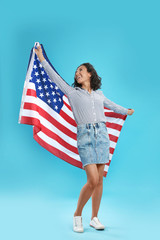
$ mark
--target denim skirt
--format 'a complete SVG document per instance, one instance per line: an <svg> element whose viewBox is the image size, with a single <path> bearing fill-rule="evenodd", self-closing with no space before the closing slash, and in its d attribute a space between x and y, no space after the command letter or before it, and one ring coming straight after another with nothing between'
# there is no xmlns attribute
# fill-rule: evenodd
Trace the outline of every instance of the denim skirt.
<svg viewBox="0 0 160 240"><path fill-rule="evenodd" d="M89 123L77 125L77 146L79 154L83 167L89 164L105 164L109 162L109 154L110 142L106 124L105 122L99 122L97 123Z"/></svg>

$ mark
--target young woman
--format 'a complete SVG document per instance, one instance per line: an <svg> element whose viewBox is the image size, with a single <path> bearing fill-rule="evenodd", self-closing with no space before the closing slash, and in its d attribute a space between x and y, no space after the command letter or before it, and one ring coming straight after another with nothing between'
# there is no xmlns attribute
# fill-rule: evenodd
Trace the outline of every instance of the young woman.
<svg viewBox="0 0 160 240"><path fill-rule="evenodd" d="M75 210L73 218L73 230L76 232L83 232L82 213L83 208L92 195L92 213L90 225L96 229L104 229L105 227L97 218L102 195L103 185L103 176L105 164L109 162L109 138L106 125L106 119L104 113L104 106L111 109L115 112L125 115L132 115L134 111L133 109L128 110L128 109L116 104L105 97L102 91L98 90L101 85L101 80L93 66L89 63L82 63L76 70L74 80L73 87L66 83L51 67L45 59L43 55L41 45L35 51L43 67L52 81L65 93L70 102L77 126L77 145L82 165L87 175L87 182L81 190L76 210Z"/></svg>

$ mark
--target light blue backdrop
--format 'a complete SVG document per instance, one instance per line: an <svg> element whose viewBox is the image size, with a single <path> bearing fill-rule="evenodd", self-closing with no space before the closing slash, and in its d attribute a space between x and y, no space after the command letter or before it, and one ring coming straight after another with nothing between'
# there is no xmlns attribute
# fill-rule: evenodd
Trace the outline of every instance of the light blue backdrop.
<svg viewBox="0 0 160 240"><path fill-rule="evenodd" d="M158 238L158 227L160 223L159 217L160 211L159 205L160 199L160 180L159 173L160 165L159 142L160 100L159 96L160 84L160 55L159 10L160 4L156 0L144 1L140 0L128 1L110 1L104 0L96 1L82 0L40 1L34 2L29 0L25 2L17 1L3 3L1 9L1 63L0 68L1 80L0 84L1 90L0 98L1 106L1 132L0 183L0 238L16 240L23 239L53 239L56 235L56 239L75 239L79 238L86 239L105 239L117 239L121 238L125 239ZM107 176L104 180L103 194L99 214L100 221L108 227L105 231L98 232L88 226L91 215L91 198L83 210L83 217L85 233L80 235L72 231L72 219L76 206L80 190L86 182L86 176L85 171L75 167L54 156L38 144L33 138L32 126L18 124L18 119L22 93L31 49L36 41L42 43L51 62L60 74L69 84L73 84L73 79L76 68L83 62L89 62L93 64L98 73L102 78L102 88L104 95L114 102L127 108L132 108L136 111L132 116L128 116L121 133Z"/></svg>

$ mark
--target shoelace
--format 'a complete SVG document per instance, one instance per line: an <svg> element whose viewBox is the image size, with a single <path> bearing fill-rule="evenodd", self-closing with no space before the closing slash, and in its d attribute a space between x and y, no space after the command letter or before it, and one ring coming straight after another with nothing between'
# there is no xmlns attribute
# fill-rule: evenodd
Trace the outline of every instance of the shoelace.
<svg viewBox="0 0 160 240"><path fill-rule="evenodd" d="M97 223L97 222L102 225L98 218L94 219L95 222Z"/></svg>

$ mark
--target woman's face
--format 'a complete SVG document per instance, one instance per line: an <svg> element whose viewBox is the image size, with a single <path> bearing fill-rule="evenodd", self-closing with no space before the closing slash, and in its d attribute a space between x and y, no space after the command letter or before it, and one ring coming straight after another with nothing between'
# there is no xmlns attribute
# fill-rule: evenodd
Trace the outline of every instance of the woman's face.
<svg viewBox="0 0 160 240"><path fill-rule="evenodd" d="M83 65L82 65L78 67L76 71L75 76L77 83L82 84L82 86L84 82L90 82L91 73L88 72L86 67Z"/></svg>

